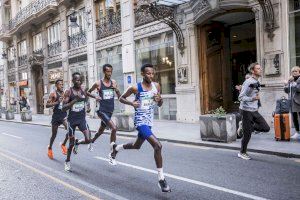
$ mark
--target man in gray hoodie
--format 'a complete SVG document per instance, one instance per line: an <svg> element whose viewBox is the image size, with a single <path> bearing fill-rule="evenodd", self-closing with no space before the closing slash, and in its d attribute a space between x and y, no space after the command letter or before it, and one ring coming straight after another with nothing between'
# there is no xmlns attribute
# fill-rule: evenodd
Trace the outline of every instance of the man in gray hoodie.
<svg viewBox="0 0 300 200"><path fill-rule="evenodd" d="M242 88L239 96L241 115L242 113L242 119L243 137L241 143L241 150L237 157L239 157L246 160L250 160L251 158L247 153L247 146L250 140L253 131L266 132L270 132L270 127L262 116L258 112L258 108L261 106L259 93L260 89L260 84L258 80L261 75L261 70L262 72L261 66L257 63L252 63L248 69L252 76L248 79L246 79L242 86Z"/></svg>

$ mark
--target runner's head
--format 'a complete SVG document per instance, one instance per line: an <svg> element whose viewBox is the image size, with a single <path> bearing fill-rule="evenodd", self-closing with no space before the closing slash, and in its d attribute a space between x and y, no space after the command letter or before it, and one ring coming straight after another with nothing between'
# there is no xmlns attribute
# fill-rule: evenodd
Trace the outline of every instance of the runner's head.
<svg viewBox="0 0 300 200"><path fill-rule="evenodd" d="M261 75L262 69L260 65L256 62L257 63L254 63L250 64L250 65L248 69L252 75L253 76L260 77Z"/></svg>
<svg viewBox="0 0 300 200"><path fill-rule="evenodd" d="M141 74L143 78L144 81L148 83L151 83L153 81L154 77L154 68L152 64L144 64L141 68Z"/></svg>
<svg viewBox="0 0 300 200"><path fill-rule="evenodd" d="M76 72L72 74L72 81L75 88L80 88L82 83L82 78L80 73L78 72Z"/></svg>
<svg viewBox="0 0 300 200"><path fill-rule="evenodd" d="M55 81L55 85L58 91L63 91L63 80L61 79L59 79Z"/></svg>
<svg viewBox="0 0 300 200"><path fill-rule="evenodd" d="M108 64L104 64L103 67L103 72L105 76L105 79L110 80L112 73L113 69L112 65Z"/></svg>

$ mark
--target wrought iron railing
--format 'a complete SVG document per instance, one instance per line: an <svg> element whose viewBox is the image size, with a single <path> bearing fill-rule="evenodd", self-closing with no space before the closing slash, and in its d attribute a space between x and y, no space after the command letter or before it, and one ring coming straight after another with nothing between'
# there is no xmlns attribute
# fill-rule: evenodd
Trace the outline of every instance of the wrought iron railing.
<svg viewBox="0 0 300 200"><path fill-rule="evenodd" d="M97 29L97 40L107 37L112 35L117 34L121 32L121 12L120 11L116 12L107 14L105 17L100 18L99 23L99 24L96 29Z"/></svg>
<svg viewBox="0 0 300 200"><path fill-rule="evenodd" d="M14 69L15 67L15 61L14 60L10 60L10 62L9 60L7 64L8 64L7 68L8 66L8 70Z"/></svg>
<svg viewBox="0 0 300 200"><path fill-rule="evenodd" d="M77 33L70 36L68 36L69 40L69 49L71 49L79 47L87 44L87 40L86 33L85 31L81 31Z"/></svg>
<svg viewBox="0 0 300 200"><path fill-rule="evenodd" d="M135 9L134 11L135 17L135 27L136 27L150 23L154 21L155 21L155 20L152 15L148 12L147 12L144 10Z"/></svg>
<svg viewBox="0 0 300 200"><path fill-rule="evenodd" d="M27 55L21 55L23 56L19 56L18 59L18 65L21 66L26 64L27 62Z"/></svg>
<svg viewBox="0 0 300 200"><path fill-rule="evenodd" d="M9 30L11 30L15 28L15 27L23 22L31 16L35 15L36 14L44 9L48 6L50 5L57 6L58 4L56 0L38 0L31 2L31 3L19 11L15 17L9 21Z"/></svg>
<svg viewBox="0 0 300 200"><path fill-rule="evenodd" d="M59 41L49 44L48 45L48 52L49 56L53 56L58 54L61 53L61 41Z"/></svg>

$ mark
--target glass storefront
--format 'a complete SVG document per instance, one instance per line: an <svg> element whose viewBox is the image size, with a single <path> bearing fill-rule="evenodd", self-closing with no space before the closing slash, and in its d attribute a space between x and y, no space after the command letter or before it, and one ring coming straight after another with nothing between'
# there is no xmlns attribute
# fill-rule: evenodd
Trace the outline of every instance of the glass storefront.
<svg viewBox="0 0 300 200"><path fill-rule="evenodd" d="M96 79L102 79L103 77L103 70L102 66L105 64L111 64L113 68L112 79L116 80L118 84L120 92L123 93L124 91L124 78L122 64L122 51L121 46L117 46L112 48L102 50L97 52L97 64L98 78ZM115 113L122 112L120 111L124 110L124 105L120 103L116 96L115 103Z"/></svg>
<svg viewBox="0 0 300 200"><path fill-rule="evenodd" d="M136 58L136 70L137 80L139 83L142 79L140 71L141 66L146 63L150 63L154 66L155 72L155 81L161 84L161 88L162 96L164 99L164 105L160 108L156 108L155 113L155 118L157 119L176 120L176 114L177 110L176 101L175 89L176 85L175 72L175 61L174 48L173 33L165 33L149 38L144 38L136 41L136 48L135 52Z"/></svg>
<svg viewBox="0 0 300 200"><path fill-rule="evenodd" d="M89 88L89 82L88 78L87 63L86 65L84 64L80 64L73 67L70 67L70 81L71 83L72 78L72 74L76 72L78 72L82 75L83 81L82 86L87 89ZM70 83L71 87L74 84Z"/></svg>
<svg viewBox="0 0 300 200"><path fill-rule="evenodd" d="M296 66L300 66L300 20L300 0L289 0L289 30L290 36L289 34L290 54L290 67Z"/></svg>

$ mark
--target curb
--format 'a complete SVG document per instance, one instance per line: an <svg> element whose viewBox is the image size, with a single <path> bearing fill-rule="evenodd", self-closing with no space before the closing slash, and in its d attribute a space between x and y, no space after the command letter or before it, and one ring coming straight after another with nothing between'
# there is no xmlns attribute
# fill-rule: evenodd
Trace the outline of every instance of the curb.
<svg viewBox="0 0 300 200"><path fill-rule="evenodd" d="M196 146L208 147L222 149L234 150L239 151L240 149L239 147L223 146L225 145L215 144L210 144L197 142L183 141L176 140L164 138L157 138L161 141L163 141L178 144L184 144ZM250 152L263 154L268 155L273 155L282 157L287 158L300 158L300 154L288 153L271 151L267 150L263 150L248 148L249 153ZM24 122L8 120L0 118L0 121L3 121L13 123L25 124L34 125L38 126L51 127L51 125L29 122ZM136 138L136 136L135 135L125 134L118 134L116 135L130 138ZM105 131L104 134L105 134L109 135L110 133ZM93 133L95 133L97 132L93 130L89 130ZM59 128L61 129L65 129L64 128L60 126Z"/></svg>

